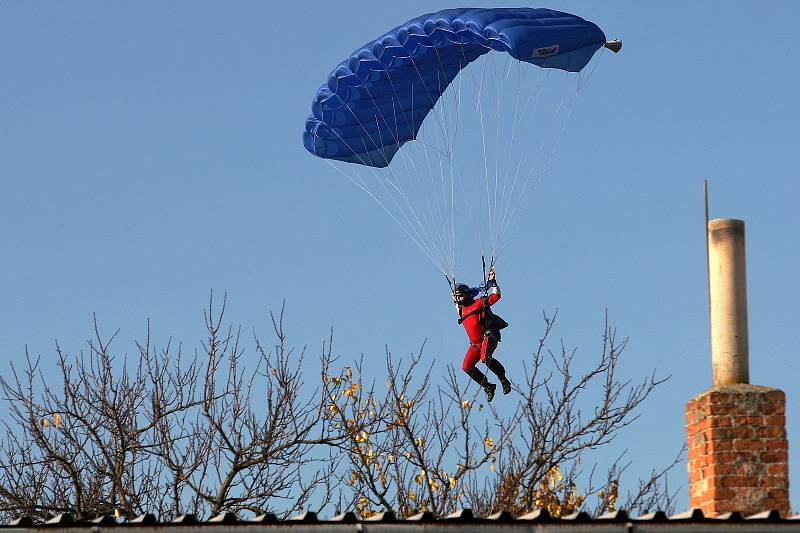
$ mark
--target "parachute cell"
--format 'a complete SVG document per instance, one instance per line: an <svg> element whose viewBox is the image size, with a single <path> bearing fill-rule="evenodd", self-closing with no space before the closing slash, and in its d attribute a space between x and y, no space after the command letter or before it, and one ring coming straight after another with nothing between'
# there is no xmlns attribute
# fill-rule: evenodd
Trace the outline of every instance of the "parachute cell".
<svg viewBox="0 0 800 533"><path fill-rule="evenodd" d="M358 49L331 72L326 83L319 89L312 103L312 112L305 124L304 145L312 153L320 157L381 168L387 166L404 143L415 138L425 118L448 86L469 63L492 50L506 52L515 59L542 67L577 72L584 68L596 51L606 43L605 35L597 25L574 15L547 9L519 8L494 8L490 9L450 9L412 19Z"/></svg>

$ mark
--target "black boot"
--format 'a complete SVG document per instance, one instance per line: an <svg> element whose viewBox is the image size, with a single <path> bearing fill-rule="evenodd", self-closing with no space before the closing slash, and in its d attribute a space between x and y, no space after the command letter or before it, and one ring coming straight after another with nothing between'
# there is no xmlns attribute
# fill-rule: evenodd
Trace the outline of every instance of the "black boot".
<svg viewBox="0 0 800 533"><path fill-rule="evenodd" d="M483 388L487 396L487 401L491 402L494 396L496 388L495 384L489 382L486 376L478 368L474 368L466 372L470 377Z"/></svg>
<svg viewBox="0 0 800 533"><path fill-rule="evenodd" d="M493 373L497 375L500 380L502 386L503 392L506 395L511 392L511 385L510 381L506 378L506 371L502 364L496 359L493 358L488 361L488 367Z"/></svg>
<svg viewBox="0 0 800 533"><path fill-rule="evenodd" d="M495 393L496 388L496 384L491 383L487 383L483 388L487 396L487 402L491 402L493 400Z"/></svg>

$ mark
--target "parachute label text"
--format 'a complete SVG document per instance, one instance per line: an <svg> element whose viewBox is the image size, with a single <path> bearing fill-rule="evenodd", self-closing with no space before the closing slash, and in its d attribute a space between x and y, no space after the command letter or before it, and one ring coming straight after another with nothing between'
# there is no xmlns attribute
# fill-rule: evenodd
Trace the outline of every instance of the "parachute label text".
<svg viewBox="0 0 800 533"><path fill-rule="evenodd" d="M549 57L555 55L559 53L559 43L551 46L534 49L532 54L532 58L537 59Z"/></svg>

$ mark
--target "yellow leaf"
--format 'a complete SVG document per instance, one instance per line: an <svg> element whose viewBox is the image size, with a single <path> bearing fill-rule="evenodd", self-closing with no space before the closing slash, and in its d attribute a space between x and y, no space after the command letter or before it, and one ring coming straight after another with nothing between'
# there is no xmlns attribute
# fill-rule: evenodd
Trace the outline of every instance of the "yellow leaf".
<svg viewBox="0 0 800 533"><path fill-rule="evenodd" d="M492 438L488 436L484 439L484 443L486 447L491 448L494 446L494 443Z"/></svg>
<svg viewBox="0 0 800 533"><path fill-rule="evenodd" d="M469 409L471 404L470 403L468 400L462 400L461 404L463 409Z"/></svg>
<svg viewBox="0 0 800 533"><path fill-rule="evenodd" d="M42 418L40 422L42 427L47 427L49 426L49 422L46 418Z"/></svg>
<svg viewBox="0 0 800 533"><path fill-rule="evenodd" d="M62 419L60 415L59 414L55 414L53 418L55 426L57 427L61 427L62 421Z"/></svg>
<svg viewBox="0 0 800 533"><path fill-rule="evenodd" d="M424 439L420 437L419 437L415 439L415 444L419 447L423 447L424 445Z"/></svg>
<svg viewBox="0 0 800 533"><path fill-rule="evenodd" d="M416 500L416 496L414 492L409 489L407 493L407 495L408 499L413 501Z"/></svg>

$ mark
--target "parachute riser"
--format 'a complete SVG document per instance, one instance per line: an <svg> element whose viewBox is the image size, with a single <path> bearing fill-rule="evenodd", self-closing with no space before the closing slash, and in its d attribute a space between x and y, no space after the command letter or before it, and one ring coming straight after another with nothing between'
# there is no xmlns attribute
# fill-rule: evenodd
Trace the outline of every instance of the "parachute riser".
<svg viewBox="0 0 800 533"><path fill-rule="evenodd" d="M483 291L484 297L488 295L488 284L486 270L486 265L485 256L482 252L481 257L482 261L483 279Z"/></svg>

